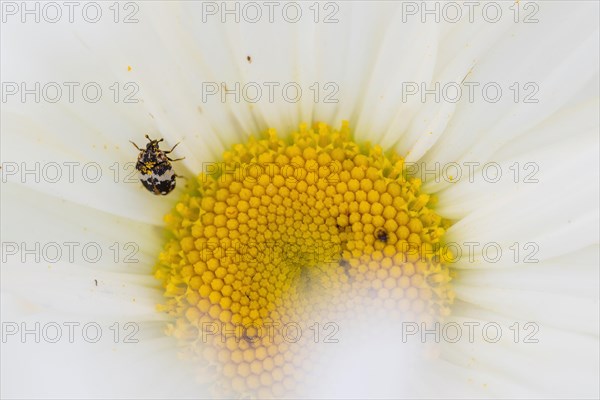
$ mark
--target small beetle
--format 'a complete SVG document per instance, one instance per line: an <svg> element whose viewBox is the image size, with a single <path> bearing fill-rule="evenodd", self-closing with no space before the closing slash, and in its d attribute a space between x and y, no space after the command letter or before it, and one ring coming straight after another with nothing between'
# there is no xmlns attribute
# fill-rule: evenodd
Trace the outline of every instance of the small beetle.
<svg viewBox="0 0 600 400"><path fill-rule="evenodd" d="M376 231L375 235L377 240L378 240L384 243L387 243L388 239L388 234L386 230L384 229L380 229Z"/></svg>
<svg viewBox="0 0 600 400"><path fill-rule="evenodd" d="M135 168L140 172L140 180L146 189L156 195L165 195L171 192L176 187L176 174L172 167L171 162L178 161L186 158L172 159L166 155L170 153L177 147L178 143L169 151L164 151L159 148L159 143L165 139L154 140L150 139L148 135L144 135L149 141L145 149L140 149L133 141L129 141L140 151Z"/></svg>

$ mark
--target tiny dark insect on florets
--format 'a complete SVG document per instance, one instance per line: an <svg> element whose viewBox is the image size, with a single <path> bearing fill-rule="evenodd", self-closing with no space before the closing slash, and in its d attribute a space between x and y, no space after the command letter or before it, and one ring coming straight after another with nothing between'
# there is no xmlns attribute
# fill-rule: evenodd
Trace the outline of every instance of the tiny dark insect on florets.
<svg viewBox="0 0 600 400"><path fill-rule="evenodd" d="M172 167L171 162L182 160L185 158L172 159L167 156L172 152L179 143L176 144L171 150L165 151L161 150L159 144L165 139L154 140L145 135L149 142L144 149L139 148L134 142L130 141L140 152L137 159L136 168L139 172L140 180L145 188L156 195L165 195L171 192L176 186L176 174Z"/></svg>
<svg viewBox="0 0 600 400"><path fill-rule="evenodd" d="M384 229L380 229L376 231L375 235L377 239L378 240L382 242L387 243L388 239L388 235L386 231Z"/></svg>

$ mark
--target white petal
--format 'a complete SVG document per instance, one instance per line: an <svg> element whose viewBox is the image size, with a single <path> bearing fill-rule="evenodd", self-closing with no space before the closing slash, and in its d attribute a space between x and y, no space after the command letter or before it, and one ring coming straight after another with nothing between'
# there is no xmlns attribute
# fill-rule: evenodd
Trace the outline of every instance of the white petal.
<svg viewBox="0 0 600 400"><path fill-rule="evenodd" d="M475 66L466 80L480 84L479 88L489 82L498 84L503 89L503 95L498 103L486 102L479 91L473 102L469 102L468 96L463 96L445 135L428 153L426 160L444 163L452 161L489 161L495 150L527 132L562 106L570 104L579 92L588 93L586 86L598 78L598 62L591 57L598 44L597 28L592 16L597 5L576 9L565 3L553 3L541 8L538 24L515 24L509 32L503 33L499 42L477 57ZM539 100L538 104L524 103L524 91L521 90L518 103L514 102L514 92L510 87L516 81L522 89L527 82L534 82L540 89L534 98ZM568 28L577 20L578 29Z"/></svg>

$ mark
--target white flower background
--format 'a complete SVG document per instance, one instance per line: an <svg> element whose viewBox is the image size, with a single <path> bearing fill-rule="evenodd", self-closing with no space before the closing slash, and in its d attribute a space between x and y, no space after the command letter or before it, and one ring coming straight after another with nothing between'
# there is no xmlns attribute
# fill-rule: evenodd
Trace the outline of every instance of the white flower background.
<svg viewBox="0 0 600 400"><path fill-rule="evenodd" d="M84 102L77 88L72 104L64 98L55 103L11 96L3 98L1 119L2 197L2 398L175 398L208 397L207 385L197 384L193 367L178 359L175 343L162 332L168 317L155 311L163 293L150 273L163 243L163 216L174 204L186 181L167 197L154 197L138 183L125 183L124 163L134 161L138 153L129 142L145 143L144 134L165 139L169 146L181 142L174 154L186 159L176 164L177 173L191 177L201 171L204 162L219 160L225 148L271 126L284 134L302 122L323 121L336 127L346 118L359 139L397 149L409 161L498 163L506 174L515 162L538 164L537 183L531 184L504 179L494 185L480 178L452 183L430 177L423 187L439 196L438 213L458 221L447 234L453 242L498 242L506 250L514 243L538 243L537 263L515 262L509 257L492 264L476 253L476 262L460 261L454 286L457 296L451 321L499 322L506 333L500 342L443 344L439 358L412 364L388 356L375 344L351 342L339 344L347 353L316 385L306 389L306 396L375 397L598 397L599 352L598 331L599 125L598 2L573 1L539 2L538 23L515 23L507 2L501 3L505 15L496 23L487 22L477 13L474 21L422 23L418 17L404 19L401 2L338 3L337 24L315 23L306 3L301 3L306 17L293 24L276 17L276 23L221 22L217 16L202 21L200 2L138 2L137 24L114 23L108 2L101 5L105 14L99 23L85 23L76 12L74 23L22 22L15 16L2 23L2 82L61 82L98 82L105 92L98 103ZM202 99L202 82L297 82L306 92L297 104L283 101L251 103ZM498 103L463 98L457 103L402 99L402 82L460 82L464 79L473 82L498 82L506 92ZM36 243L98 243L104 252L100 262L86 262L77 246L73 263L65 251L59 262L8 254L8 242L34 247ZM36 322L62 324L64 337L57 343L35 342L35 336L5 335L9 323L33 327ZM30 169L36 164L76 162L73 183L65 175L56 183L22 174L24 166ZM315 83L335 82L339 86L338 103L315 102L308 87ZM508 88L514 82L536 82L538 103L515 102ZM509 328L514 323L536 322L538 343L514 343ZM114 102L111 84L133 82L139 86L138 103ZM93 345L81 339L80 326L95 321L103 327L103 339ZM82 166L93 162L100 166L101 179L93 184L82 178ZM138 343L123 343L126 322L136 322ZM124 243L137 243L136 263L126 263ZM79 323L73 344L67 340L65 322ZM120 337L116 344L109 326L118 321ZM116 242L121 247L116 262L111 247Z"/></svg>

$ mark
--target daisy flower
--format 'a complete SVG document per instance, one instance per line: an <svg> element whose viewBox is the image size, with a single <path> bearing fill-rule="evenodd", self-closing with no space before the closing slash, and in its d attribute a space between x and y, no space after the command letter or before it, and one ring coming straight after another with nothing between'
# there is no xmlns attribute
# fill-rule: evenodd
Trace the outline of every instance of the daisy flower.
<svg viewBox="0 0 600 400"><path fill-rule="evenodd" d="M598 397L598 40L597 2L192 2L2 3L2 396L13 398L414 397Z"/></svg>

